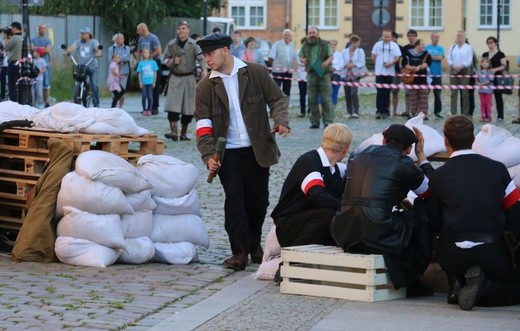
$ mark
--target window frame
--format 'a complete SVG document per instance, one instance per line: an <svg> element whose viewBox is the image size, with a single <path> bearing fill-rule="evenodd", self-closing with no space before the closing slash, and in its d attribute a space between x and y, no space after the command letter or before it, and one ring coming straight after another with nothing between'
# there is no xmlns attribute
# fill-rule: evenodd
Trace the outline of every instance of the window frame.
<svg viewBox="0 0 520 331"><path fill-rule="evenodd" d="M492 11L491 16L491 24L481 24L482 10L482 2L485 0L479 0L478 5L478 28L482 30L495 30L497 27L497 21L498 17L497 13L499 1L502 5L504 1L508 3L506 4L509 8L508 18L509 24L500 24L501 29L512 29L511 23L512 13L511 7L512 7L512 0L491 0Z"/></svg>
<svg viewBox="0 0 520 331"><path fill-rule="evenodd" d="M332 8L336 8L335 13L335 17L331 16L327 17L325 15L325 2L328 0L313 0L318 2L318 8L319 12L318 17L318 24L308 24L310 25L314 25L318 26L320 30L338 30L339 28L339 11L338 4L339 0L329 0L331 1L335 1L335 6L334 4L330 7ZM327 19L331 19L332 18L336 19L335 20L336 25L326 25L324 24ZM311 18L309 13L309 21L311 21Z"/></svg>
<svg viewBox="0 0 520 331"><path fill-rule="evenodd" d="M228 6L229 18L234 18L232 15L234 7L238 8L242 7L245 8L245 25L239 25L238 20L235 20L236 28L238 30L267 30L267 0L228 0ZM251 8L262 7L262 26L251 26Z"/></svg>
<svg viewBox="0 0 520 331"><path fill-rule="evenodd" d="M440 25L434 26L429 25L430 19L430 0L424 0L423 9L423 13L425 13L423 18L425 22L429 24L427 25L425 24L420 26L412 24L414 18L412 15L413 3L420 0L411 0L409 8L409 24L410 28L420 31L440 31L444 29L444 4L445 0L441 0L439 8L440 8ZM419 6L416 7L420 8Z"/></svg>

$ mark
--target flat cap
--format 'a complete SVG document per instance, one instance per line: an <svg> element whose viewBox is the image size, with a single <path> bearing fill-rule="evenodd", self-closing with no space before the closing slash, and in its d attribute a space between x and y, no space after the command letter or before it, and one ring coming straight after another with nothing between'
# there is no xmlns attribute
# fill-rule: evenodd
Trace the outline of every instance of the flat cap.
<svg viewBox="0 0 520 331"><path fill-rule="evenodd" d="M409 128L402 124L393 124L387 128L383 133L384 138L388 141L392 140L402 144L406 146L410 146L418 141L416 136L414 132Z"/></svg>
<svg viewBox="0 0 520 331"><path fill-rule="evenodd" d="M216 49L227 47L229 48L232 42L231 37L226 34L218 33L220 34L210 34L204 37L196 42L200 47L203 53L208 53Z"/></svg>

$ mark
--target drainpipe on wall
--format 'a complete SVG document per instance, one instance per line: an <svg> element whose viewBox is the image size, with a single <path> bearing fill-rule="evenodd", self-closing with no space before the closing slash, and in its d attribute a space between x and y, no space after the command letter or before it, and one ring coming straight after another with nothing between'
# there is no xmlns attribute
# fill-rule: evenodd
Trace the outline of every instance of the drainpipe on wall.
<svg viewBox="0 0 520 331"><path fill-rule="evenodd" d="M286 10L285 25L285 29L290 28L289 24L290 22L290 0L286 0Z"/></svg>

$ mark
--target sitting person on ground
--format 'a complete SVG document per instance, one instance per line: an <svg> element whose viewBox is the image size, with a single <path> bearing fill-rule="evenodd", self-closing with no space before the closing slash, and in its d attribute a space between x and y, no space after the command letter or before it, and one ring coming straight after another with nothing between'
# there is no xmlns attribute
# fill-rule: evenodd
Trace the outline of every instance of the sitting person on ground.
<svg viewBox="0 0 520 331"><path fill-rule="evenodd" d="M428 197L428 177L435 169L428 163L424 150L424 138L420 130L414 127L413 131L402 124L393 124L383 132L383 146L372 145L348 160L345 188L340 209L332 221L330 231L335 242L347 252L357 253L382 254L389 272L390 278L395 288L407 287L407 297L432 295L432 291L421 282L419 277L423 274L429 263L431 255L431 242L428 229L427 206L424 200ZM411 189L417 196L413 206L404 207L404 200ZM420 167L408 156L414 144Z"/></svg>
<svg viewBox="0 0 520 331"><path fill-rule="evenodd" d="M352 134L346 125L335 123L330 125L325 129L320 148L307 152L299 157L290 171L283 185L279 201L271 215L276 226L276 234L281 247L311 244L335 245L330 235L329 227L332 219L339 208L343 191L346 166L342 161L347 154L352 140Z"/></svg>
<svg viewBox="0 0 520 331"><path fill-rule="evenodd" d="M429 184L431 192L430 207L430 214L433 230L440 230L440 239L435 249L440 265L450 277L450 291L448 295L448 303L454 304L458 303L463 310L471 310L475 305L490 306L520 304L520 266L514 268L512 261L501 241L505 229L518 235L520 227L520 192L512 180L505 166L501 163L477 154L471 150L474 139L474 126L471 120L462 114L448 118L444 125L445 147L451 155L449 160L431 175Z"/></svg>

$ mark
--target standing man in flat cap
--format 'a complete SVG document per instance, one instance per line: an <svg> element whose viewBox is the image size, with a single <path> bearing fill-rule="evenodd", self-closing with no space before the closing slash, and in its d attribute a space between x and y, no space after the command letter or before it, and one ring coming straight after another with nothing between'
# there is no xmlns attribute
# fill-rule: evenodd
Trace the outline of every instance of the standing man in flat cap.
<svg viewBox="0 0 520 331"><path fill-rule="evenodd" d="M166 66L170 68L167 96L164 109L168 114L168 120L170 124L170 132L166 133L165 137L174 141L181 140L191 140L187 135L187 128L193 117L195 106L195 91L197 67L197 61L200 63L202 70L201 76L204 77L207 73L206 66L202 52L200 48L193 39L189 37L190 33L190 29L189 24L185 21L180 21L177 25L177 37L167 44L164 55L164 59ZM181 123L181 132L179 137L177 129L179 119Z"/></svg>
<svg viewBox="0 0 520 331"><path fill-rule="evenodd" d="M346 183L340 210L333 219L331 226L331 235L338 245L348 252L379 254L383 255L393 284L396 289L407 286L407 297L431 295L431 291L422 284L419 279L429 264L431 253L429 233L427 225L427 205L423 200L429 196L428 179L425 175L430 175L434 170L428 162L423 149L424 139L421 132L416 128L412 130L401 124L393 124L383 132L383 146L373 145L350 158L347 166ZM419 196L415 199L413 207L405 210L402 203L411 189ZM419 160L420 168L415 165L413 160L408 156L414 143L417 156Z"/></svg>
<svg viewBox="0 0 520 331"><path fill-rule="evenodd" d="M225 192L225 228L228 235L233 256L224 261L224 265L235 270L244 270L247 264L249 254L253 263L260 263L264 253L260 245L262 228L269 202L268 182L270 166L276 164L280 155L275 138L275 133L285 136L291 132L288 123L288 99L271 77L265 66L253 63L245 63L232 55L230 50L231 38L225 34L211 34L196 42L201 48L211 73L202 79L196 86L196 104L195 115L197 122L197 145L203 161L211 173L217 173ZM218 161L214 160L216 142L219 137L225 137L227 141L223 157ZM272 128L269 122L270 114L274 122Z"/></svg>

